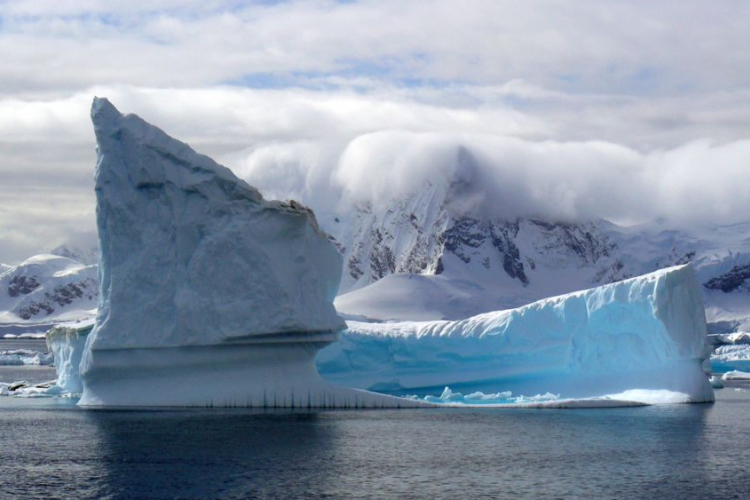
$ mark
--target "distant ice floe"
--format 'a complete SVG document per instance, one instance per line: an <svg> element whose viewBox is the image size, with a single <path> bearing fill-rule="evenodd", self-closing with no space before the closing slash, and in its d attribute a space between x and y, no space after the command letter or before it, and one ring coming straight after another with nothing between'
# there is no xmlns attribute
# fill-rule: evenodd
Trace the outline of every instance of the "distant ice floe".
<svg viewBox="0 0 750 500"><path fill-rule="evenodd" d="M529 408L602 408L625 407L688 403L692 401L689 394L665 390L629 390L621 393L589 398L563 398L558 394L548 393L529 396L522 395L513 396L511 391L485 394L480 391L465 395L459 392L452 391L449 387L445 388L440 396L406 396L410 399L427 402L444 406L457 407Z"/></svg>
<svg viewBox="0 0 750 500"><path fill-rule="evenodd" d="M14 350L0 350L0 366L13 366L32 365L41 366L52 365L54 360L52 353L44 353L40 351L27 349L18 349Z"/></svg>
<svg viewBox="0 0 750 500"><path fill-rule="evenodd" d="M750 372L746 372L734 370L734 371L727 372L722 375L722 381L745 380L750 381Z"/></svg>
<svg viewBox="0 0 750 500"><path fill-rule="evenodd" d="M2 338L10 340L15 339L44 339L47 333L34 333L12 334L4 334Z"/></svg>
<svg viewBox="0 0 750 500"><path fill-rule="evenodd" d="M739 370L750 370L750 345L743 343L727 344L716 347L714 353L711 357L711 363L712 371L717 372L725 372Z"/></svg>
<svg viewBox="0 0 750 500"><path fill-rule="evenodd" d="M76 395L67 392L56 384L55 381L51 381L33 384L27 381L19 381L10 383L0 382L0 396L7 396L23 398L38 398L61 397L75 397Z"/></svg>
<svg viewBox="0 0 750 500"><path fill-rule="evenodd" d="M533 396L513 396L512 391L506 391L486 394L480 391L476 391L464 396L461 392L455 392L446 386L440 396L434 396L428 395L421 398L417 396L406 396L408 399L421 400L432 403L441 404L482 405L488 406L499 405L509 405L555 401L560 399L559 394L546 393Z"/></svg>
<svg viewBox="0 0 750 500"><path fill-rule="evenodd" d="M721 377L717 376L711 376L709 380L709 381L711 385L714 389L721 389L725 387Z"/></svg>

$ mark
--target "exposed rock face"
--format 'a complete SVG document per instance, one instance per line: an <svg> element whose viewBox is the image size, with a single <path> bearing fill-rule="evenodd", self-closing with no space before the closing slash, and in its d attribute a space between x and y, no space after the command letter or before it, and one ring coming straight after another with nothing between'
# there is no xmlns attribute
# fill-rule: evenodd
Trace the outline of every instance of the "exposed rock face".
<svg viewBox="0 0 750 500"><path fill-rule="evenodd" d="M659 221L632 227L617 225L604 220L574 221L557 220L550 216L515 216L486 209L470 200L480 199L484 192L476 179L462 173L462 169L471 167L459 153L454 173L430 179L423 188L393 199L361 204L350 214L326 214L325 227L331 231L344 258L344 276L336 306L342 313L379 319L425 319L425 310L406 316L400 304L405 298L431 295L430 314L433 319L457 319L488 311L521 306L543 298L611 283L671 266L692 263L706 294L710 322L732 320L750 330L750 223L723 226L710 224L682 227L677 223ZM401 275L421 275L410 284ZM373 290L374 283L386 278L389 284L381 283Z"/></svg>
<svg viewBox="0 0 750 500"><path fill-rule="evenodd" d="M750 264L746 265L733 267L730 271L714 278L710 279L705 285L706 288L714 290L720 290L726 293L732 292L741 288L747 288L747 282L750 278Z"/></svg>
<svg viewBox="0 0 750 500"><path fill-rule="evenodd" d="M8 293L11 297L17 297L20 295L26 295L30 293L35 289L40 286L40 284L36 276L30 276L16 275L9 280Z"/></svg>
<svg viewBox="0 0 750 500"><path fill-rule="evenodd" d="M458 192L466 191L467 186L454 184L428 183L424 189L403 199L394 199L387 207L376 207L365 202L348 220L329 225L336 233L338 247L345 259L342 289L345 293L368 285L390 274L402 273L470 276L476 274L510 280L523 287L534 282L534 275L544 275L548 269L585 269L585 278L561 291L616 281L633 275L633 270L626 270L621 258L622 251L607 230L612 225L604 222L573 223L529 218L507 218L477 213L461 213L453 204ZM678 263L673 260L662 265L673 265ZM652 271L655 267L636 271Z"/></svg>

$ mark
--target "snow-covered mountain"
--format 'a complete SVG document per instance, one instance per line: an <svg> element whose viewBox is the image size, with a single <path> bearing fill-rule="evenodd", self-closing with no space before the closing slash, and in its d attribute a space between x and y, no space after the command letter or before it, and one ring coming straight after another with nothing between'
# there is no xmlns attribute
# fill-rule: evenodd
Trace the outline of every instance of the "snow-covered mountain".
<svg viewBox="0 0 750 500"><path fill-rule="evenodd" d="M521 306L543 298L610 283L675 265L692 262L705 291L709 318L720 329L734 330L747 323L750 316L750 223L727 226L713 225L682 227L664 220L631 227L619 226L605 220L575 221L555 220L549 217L509 217L482 209L483 204L471 202L477 192L468 181L455 179L451 182L430 181L422 189L384 204L362 203L350 214L322 215L323 227L331 233L344 257L344 273L336 305L340 312L380 319L457 319L484 312Z"/></svg>
<svg viewBox="0 0 750 500"><path fill-rule="evenodd" d="M59 255L43 254L29 258L17 266L3 266L0 270L0 325L49 323L77 319L91 315L96 306L97 296L97 274L96 265L87 265Z"/></svg>

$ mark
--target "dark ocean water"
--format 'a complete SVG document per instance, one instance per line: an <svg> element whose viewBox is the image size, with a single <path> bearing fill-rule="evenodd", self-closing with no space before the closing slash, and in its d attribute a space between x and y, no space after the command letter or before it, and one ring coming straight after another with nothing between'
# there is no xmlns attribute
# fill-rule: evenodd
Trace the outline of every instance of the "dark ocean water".
<svg viewBox="0 0 750 500"><path fill-rule="evenodd" d="M712 405L686 405L598 410L532 410L464 409L308 412L227 410L101 411L82 410L59 400L24 400L0 397L0 498L321 498L404 499L525 498L750 498L750 391L717 390L718 402Z"/></svg>
<svg viewBox="0 0 750 500"><path fill-rule="evenodd" d="M48 381L55 379L56 375L54 367L50 366L6 366L0 365L0 382L12 383L18 381L27 381L32 383L36 383ZM21 349L38 351L44 353L48 353L48 348L44 339L6 339L0 338L0 352L17 350ZM0 421L0 426L2 426L2 421Z"/></svg>

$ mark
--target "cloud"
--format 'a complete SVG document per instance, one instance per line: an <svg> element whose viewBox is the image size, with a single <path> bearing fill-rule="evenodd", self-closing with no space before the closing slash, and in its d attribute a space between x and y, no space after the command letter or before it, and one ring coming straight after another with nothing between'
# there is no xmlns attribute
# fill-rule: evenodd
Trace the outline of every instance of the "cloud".
<svg viewBox="0 0 750 500"><path fill-rule="evenodd" d="M748 98L744 93L708 95L690 101L599 97L587 99L516 83L498 87L462 86L425 90L384 87L364 92L345 90L211 88L207 89L147 89L128 86L100 86L62 98L47 100L0 99L0 195L1 223L0 260L17 261L74 231L93 231L93 188L94 144L87 111L93 95L108 96L123 112L134 112L223 163L273 197L298 199L326 212L340 211L358 201L384 202L422 186L425 182L455 175L464 150L479 174L483 200L496 200L482 208L506 215L531 214L565 218L605 217L629 222L661 216L682 220L730 222L744 218L750 201L742 188L750 179L748 142L750 122L738 125L734 104ZM531 103L523 112L507 103L520 93ZM694 118L674 121L672 129L657 124L669 120L680 109ZM541 111L530 106L540 99L547 104Z"/></svg>
<svg viewBox="0 0 750 500"><path fill-rule="evenodd" d="M69 235L92 231L94 144L87 112L93 95L108 96L122 111L135 113L230 167L273 197L295 198L330 212L360 200L381 201L471 165L485 193L479 193L483 209L507 213L536 213L569 218L602 216L630 221L662 216L688 221L724 222L743 218L749 207L741 186L748 182L747 141L750 136L750 41L750 5L738 2L683 1L675 4L620 1L604 2L426 1L368 0L357 2L262 2L153 0L125 2L22 0L0 3L0 261L16 261Z"/></svg>
<svg viewBox="0 0 750 500"><path fill-rule="evenodd" d="M267 192L292 194L319 209L346 214L357 202L367 201L384 206L393 200L432 184L467 178L473 186L462 193L471 203L461 200L461 209L504 217L533 216L562 220L585 220L604 218L623 223L637 223L665 217L677 224L704 223L731 223L746 220L750 197L745 187L750 180L750 140L718 144L707 141L694 142L672 149L642 153L627 147L600 141L578 142L530 141L499 135L475 134L418 133L392 130L358 136L339 149L339 154L310 155L310 144L299 149L276 147L286 153L282 160L262 149L250 154L244 172L247 179Z"/></svg>
<svg viewBox="0 0 750 500"><path fill-rule="evenodd" d="M170 0L119 3L83 1L59 2L34 0L0 3L0 89L17 92L69 89L74 90L102 84L127 84L143 86L195 87L242 80L259 75L321 75L370 76L383 80L455 82L490 85L522 77L544 87L573 92L621 94L670 94L675 92L729 89L745 86L750 74L748 58L750 7L738 2L714 2L710 8L696 0L670 4L622 1L532 2L473 0L457 5L453 0L372 0L357 2L177 2Z"/></svg>

